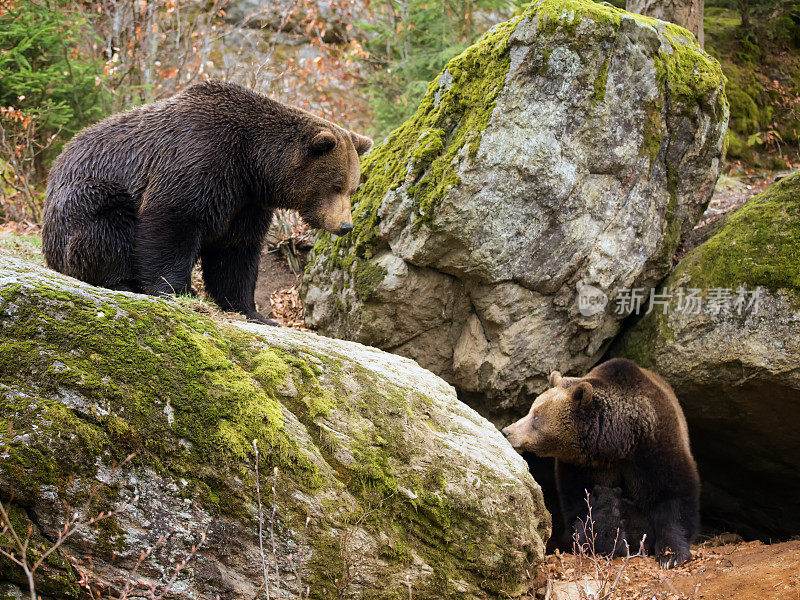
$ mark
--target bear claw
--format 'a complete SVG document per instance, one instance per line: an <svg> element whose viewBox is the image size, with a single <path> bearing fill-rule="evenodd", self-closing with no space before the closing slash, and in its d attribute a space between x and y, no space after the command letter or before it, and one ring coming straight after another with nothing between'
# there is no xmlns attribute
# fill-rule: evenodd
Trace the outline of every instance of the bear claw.
<svg viewBox="0 0 800 600"><path fill-rule="evenodd" d="M670 569L678 566L688 561L691 557L690 552L682 552L676 553L668 549L658 554L657 561L662 569Z"/></svg>

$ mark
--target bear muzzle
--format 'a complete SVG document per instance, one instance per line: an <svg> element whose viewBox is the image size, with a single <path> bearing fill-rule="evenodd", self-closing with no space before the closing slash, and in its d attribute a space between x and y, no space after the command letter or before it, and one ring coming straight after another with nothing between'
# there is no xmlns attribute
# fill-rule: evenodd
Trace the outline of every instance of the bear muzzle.
<svg viewBox="0 0 800 600"><path fill-rule="evenodd" d="M339 235L344 235L348 233L353 230L354 227L352 223L346 222L341 222L339 228Z"/></svg>
<svg viewBox="0 0 800 600"><path fill-rule="evenodd" d="M519 452L522 452L522 447L526 441L523 436L519 435L515 428L516 422L502 429L501 432L514 449Z"/></svg>

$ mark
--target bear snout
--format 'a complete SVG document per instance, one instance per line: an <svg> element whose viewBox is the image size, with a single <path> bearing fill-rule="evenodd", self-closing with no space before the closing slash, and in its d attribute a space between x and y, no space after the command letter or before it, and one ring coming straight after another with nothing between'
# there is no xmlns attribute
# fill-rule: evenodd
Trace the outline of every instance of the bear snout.
<svg viewBox="0 0 800 600"><path fill-rule="evenodd" d="M339 228L339 235L344 235L353 230L354 227L352 223L346 222L341 222Z"/></svg>
<svg viewBox="0 0 800 600"><path fill-rule="evenodd" d="M527 440L524 435L520 435L518 428L514 427L518 423L514 423L502 429L501 432L508 442L517 452L521 453L526 445Z"/></svg>

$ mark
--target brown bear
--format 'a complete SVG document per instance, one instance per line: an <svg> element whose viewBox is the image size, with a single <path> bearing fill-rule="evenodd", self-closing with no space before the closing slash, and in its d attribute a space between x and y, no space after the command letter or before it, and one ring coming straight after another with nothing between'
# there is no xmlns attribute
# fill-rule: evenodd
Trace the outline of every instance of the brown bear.
<svg viewBox="0 0 800 600"><path fill-rule="evenodd" d="M612 359L595 367L584 377L563 377L557 372L551 373L548 390L536 398L527 416L502 430L514 449L556 459L556 484L567 534L580 534L578 528L587 515L586 497L598 487L621 490L617 512L623 508L637 535L647 533L645 548L649 554L655 554L662 568L684 563L690 556L690 545L698 533L700 480L690 448L687 424L677 399L669 384L659 376L626 359ZM601 499L598 510L593 510L593 518L602 540L615 539L610 533L619 527L618 517L606 518L616 510ZM606 547L595 548L600 553L618 553L613 544L604 542ZM631 535L626 541L635 553L640 540Z"/></svg>
<svg viewBox="0 0 800 600"><path fill-rule="evenodd" d="M189 277L199 257L207 292L222 308L243 313L252 320L272 323L255 311L254 294L260 254L274 208L296 209L309 225L343 235L352 229L350 198L360 182L359 156L370 150L371 140L297 108L293 108L234 84L210 81L192 86L170 98L117 114L78 133L56 160L49 176L42 232L44 257L51 268L94 285L153 294L192 293Z"/></svg>

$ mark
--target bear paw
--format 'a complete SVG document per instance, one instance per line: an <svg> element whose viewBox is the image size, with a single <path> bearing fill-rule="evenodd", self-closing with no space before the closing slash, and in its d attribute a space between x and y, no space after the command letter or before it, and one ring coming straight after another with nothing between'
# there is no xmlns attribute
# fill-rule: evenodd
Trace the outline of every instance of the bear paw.
<svg viewBox="0 0 800 600"><path fill-rule="evenodd" d="M674 551L670 548L665 548L657 553L656 559L662 569L670 569L685 563L691 558L691 553L688 548L676 551Z"/></svg>
<svg viewBox="0 0 800 600"><path fill-rule="evenodd" d="M279 326L279 323L273 320L267 318L255 311L244 314L248 321L274 326Z"/></svg>

